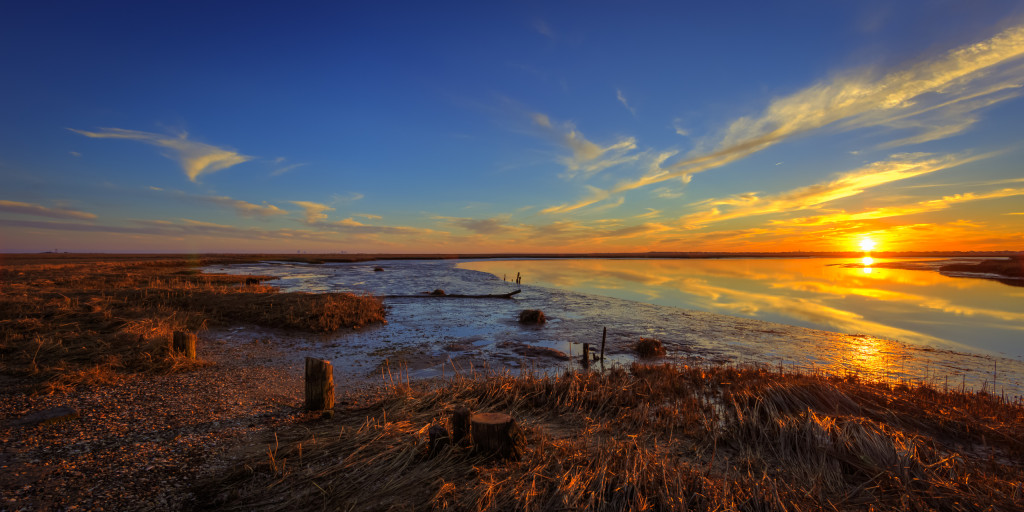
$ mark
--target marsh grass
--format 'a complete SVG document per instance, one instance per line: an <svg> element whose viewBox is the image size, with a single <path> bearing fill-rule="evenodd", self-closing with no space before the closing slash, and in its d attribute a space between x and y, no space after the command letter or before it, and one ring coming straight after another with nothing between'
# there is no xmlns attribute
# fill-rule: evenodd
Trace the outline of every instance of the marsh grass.
<svg viewBox="0 0 1024 512"><path fill-rule="evenodd" d="M197 490L197 508L248 510L779 510L1019 510L1023 505L1021 441L1024 436L1024 408L990 395L863 381L857 378L787 373L755 367L643 365L601 373L571 372L556 376L520 375L461 376L433 384L390 379L384 396L370 404L338 412L330 422L311 421L276 437L272 443L223 477ZM465 447L455 447L429 458L426 432L432 424L448 425L448 413L459 404L476 411L505 411L515 416L528 442L520 460L500 462L478 457Z"/></svg>
<svg viewBox="0 0 1024 512"><path fill-rule="evenodd" d="M35 377L51 389L85 382L102 383L116 379L120 371L170 371L198 364L170 354L169 345L173 330L199 331L209 326L246 324L326 333L345 327L358 327L384 320L384 308L379 298L346 294L279 293L275 287L258 284L244 284L253 277L203 274L197 269L208 261L180 258L107 261L102 256L91 260L71 261L23 262L5 265L0 271L0 373Z"/></svg>

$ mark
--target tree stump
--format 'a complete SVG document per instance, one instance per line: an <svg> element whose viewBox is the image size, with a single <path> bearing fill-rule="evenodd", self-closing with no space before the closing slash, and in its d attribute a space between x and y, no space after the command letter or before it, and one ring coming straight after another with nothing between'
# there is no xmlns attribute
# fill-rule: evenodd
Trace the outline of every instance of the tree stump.
<svg viewBox="0 0 1024 512"><path fill-rule="evenodd" d="M447 429L440 425L430 426L428 430L429 442L428 444L430 457L434 457L444 448L450 446L451 442Z"/></svg>
<svg viewBox="0 0 1024 512"><path fill-rule="evenodd" d="M452 433L452 441L455 445L466 438L470 431L470 419L471 413L469 409L464 406L459 406L454 409L451 419Z"/></svg>
<svg viewBox="0 0 1024 512"><path fill-rule="evenodd" d="M542 310L524 310L520 312L518 321L522 324L533 324L537 325L546 323L546 318Z"/></svg>
<svg viewBox="0 0 1024 512"><path fill-rule="evenodd" d="M518 456L517 442L513 437L515 423L511 416L503 413L478 413L472 415L470 421L473 446L478 453L496 456L500 458L514 458Z"/></svg>
<svg viewBox="0 0 1024 512"><path fill-rule="evenodd" d="M196 359L196 344L197 336L193 333L185 331L174 331L172 338L172 350L174 353L181 354L190 359Z"/></svg>
<svg viewBox="0 0 1024 512"><path fill-rule="evenodd" d="M305 409L313 411L320 411L333 409L335 400L334 393L333 368L329 361L308 357L305 360Z"/></svg>

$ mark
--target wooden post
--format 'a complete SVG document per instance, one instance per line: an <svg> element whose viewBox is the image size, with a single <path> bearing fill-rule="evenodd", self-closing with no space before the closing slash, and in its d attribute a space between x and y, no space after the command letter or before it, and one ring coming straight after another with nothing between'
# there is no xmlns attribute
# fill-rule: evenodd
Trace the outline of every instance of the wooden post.
<svg viewBox="0 0 1024 512"><path fill-rule="evenodd" d="M602 369L603 371L604 365L605 349L605 345L607 334L607 329L606 325L603 329L601 348L600 354L600 358Z"/></svg>
<svg viewBox="0 0 1024 512"><path fill-rule="evenodd" d="M333 410L335 398L334 393L333 368L329 361L309 357L305 358L305 406L306 410L318 411Z"/></svg>
<svg viewBox="0 0 1024 512"><path fill-rule="evenodd" d="M172 338L172 348L173 352L183 355L189 359L196 359L196 342L197 338L196 334L186 331L174 331Z"/></svg>
<svg viewBox="0 0 1024 512"><path fill-rule="evenodd" d="M433 457L437 455L443 448L450 446L451 442L448 431L445 427L438 425L433 425L428 430L429 441L428 443L430 456Z"/></svg>
<svg viewBox="0 0 1024 512"><path fill-rule="evenodd" d="M582 363L585 368L589 368L590 364L590 356L589 343L583 343L583 348Z"/></svg>
<svg viewBox="0 0 1024 512"><path fill-rule="evenodd" d="M471 414L469 409L464 406L459 406L454 409L451 419L452 426L452 443L457 444L465 438L466 438L470 431L470 420Z"/></svg>
<svg viewBox="0 0 1024 512"><path fill-rule="evenodd" d="M494 455L500 458L517 457L518 451L515 440L512 436L515 423L511 416L501 413L478 413L471 416L471 431L473 446L480 454Z"/></svg>

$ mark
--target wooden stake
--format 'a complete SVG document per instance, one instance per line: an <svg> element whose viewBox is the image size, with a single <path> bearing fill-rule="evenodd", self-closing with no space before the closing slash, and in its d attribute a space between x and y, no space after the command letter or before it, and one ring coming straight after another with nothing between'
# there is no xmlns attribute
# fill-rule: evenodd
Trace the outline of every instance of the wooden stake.
<svg viewBox="0 0 1024 512"><path fill-rule="evenodd" d="M305 409L314 411L333 410L335 400L334 393L333 368L329 361L309 357L305 358Z"/></svg>
<svg viewBox="0 0 1024 512"><path fill-rule="evenodd" d="M471 416L471 434L474 447L480 454L494 455L500 458L517 457L518 451L515 440L512 435L515 423L511 416L501 413L478 413Z"/></svg>
<svg viewBox="0 0 1024 512"><path fill-rule="evenodd" d="M583 343L583 350L582 361L584 368L589 368L590 364L590 358L589 343Z"/></svg>
<svg viewBox="0 0 1024 512"><path fill-rule="evenodd" d="M605 345L607 334L607 327L604 327L603 330L601 347L600 356L601 363L603 368L604 363L605 351Z"/></svg>
<svg viewBox="0 0 1024 512"><path fill-rule="evenodd" d="M464 406L458 406L453 411L451 419L452 433L452 443L457 444L465 438L470 433L470 421L471 413L469 409Z"/></svg>
<svg viewBox="0 0 1024 512"><path fill-rule="evenodd" d="M429 444L428 442L430 456L434 458L443 448L450 446L451 442L447 429L444 427L439 425L435 425L428 428Z"/></svg>
<svg viewBox="0 0 1024 512"><path fill-rule="evenodd" d="M197 338L196 334L186 331L174 331L172 339L172 348L173 352L181 354L185 356L189 359L196 359L196 342Z"/></svg>

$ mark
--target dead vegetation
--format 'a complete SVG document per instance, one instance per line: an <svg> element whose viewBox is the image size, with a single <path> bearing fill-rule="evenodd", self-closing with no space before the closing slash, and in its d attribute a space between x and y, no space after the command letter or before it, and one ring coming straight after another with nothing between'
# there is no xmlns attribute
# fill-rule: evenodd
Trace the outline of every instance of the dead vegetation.
<svg viewBox="0 0 1024 512"><path fill-rule="evenodd" d="M1023 505L1024 407L996 396L816 375L784 374L763 368L654 366L634 365L630 371L567 373L556 377L495 375L484 378L460 376L439 385L391 385L387 396L372 405L339 412L332 421L308 423L276 437L270 445L221 479L199 489L196 507L238 510L300 510L322 508L352 510L740 510L777 511L818 510L1019 510ZM462 404L477 412L508 412L522 428L527 441L519 461L499 462L482 458L459 446L429 457L427 432L432 425L448 425L451 410Z"/></svg>
<svg viewBox="0 0 1024 512"><path fill-rule="evenodd" d="M100 255L94 259L6 264L0 271L3 292L0 296L0 373L38 378L51 387L86 382L100 383L114 379L119 371L165 371L193 363L169 354L168 347L174 330L201 330L207 326L246 324L321 332L385 321L383 306L379 298L346 294L279 293L278 289L260 283L268 276L236 276L203 274L197 269L208 262L184 257L111 261Z"/></svg>

